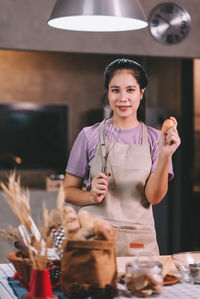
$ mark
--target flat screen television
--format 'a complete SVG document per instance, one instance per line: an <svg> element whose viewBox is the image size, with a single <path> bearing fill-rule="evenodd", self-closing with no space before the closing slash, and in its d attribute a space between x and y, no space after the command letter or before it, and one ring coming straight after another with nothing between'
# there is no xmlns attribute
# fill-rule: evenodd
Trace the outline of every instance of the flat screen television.
<svg viewBox="0 0 200 299"><path fill-rule="evenodd" d="M68 108L64 105L47 105L24 102L23 103L5 104L0 104L0 169L51 169L58 173L63 173L66 166L68 151L67 116Z"/></svg>

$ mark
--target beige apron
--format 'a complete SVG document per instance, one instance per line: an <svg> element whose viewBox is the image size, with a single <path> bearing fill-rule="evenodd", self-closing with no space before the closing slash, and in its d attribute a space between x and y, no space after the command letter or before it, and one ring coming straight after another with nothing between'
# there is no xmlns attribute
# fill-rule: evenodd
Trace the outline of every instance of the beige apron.
<svg viewBox="0 0 200 299"><path fill-rule="evenodd" d="M103 218L111 222L115 227L117 231L117 243L116 250L117 256L157 255L160 254L157 243L153 215L152 210L152 206L148 203L144 193L144 187L150 172L152 162L151 161L150 149L148 141L148 131L146 126L142 122L143 130L142 144L128 144L114 143L108 156L107 168L110 175L108 177L108 191L105 198L101 203L82 207L93 215ZM100 135L100 142L98 146L96 154L92 163L90 173L91 179L100 172L105 154L105 146L103 130L104 130L105 120L99 125Z"/></svg>

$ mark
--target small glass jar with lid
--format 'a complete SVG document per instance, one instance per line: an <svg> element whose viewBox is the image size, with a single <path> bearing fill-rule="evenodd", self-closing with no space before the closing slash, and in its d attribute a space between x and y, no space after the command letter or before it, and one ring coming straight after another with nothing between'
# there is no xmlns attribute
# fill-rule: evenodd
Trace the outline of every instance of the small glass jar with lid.
<svg viewBox="0 0 200 299"><path fill-rule="evenodd" d="M162 293L163 282L162 269L162 264L156 261L148 259L139 259L132 262L130 262L126 264L126 268L125 281L126 289L128 293L136 296L143 297L158 295Z"/></svg>

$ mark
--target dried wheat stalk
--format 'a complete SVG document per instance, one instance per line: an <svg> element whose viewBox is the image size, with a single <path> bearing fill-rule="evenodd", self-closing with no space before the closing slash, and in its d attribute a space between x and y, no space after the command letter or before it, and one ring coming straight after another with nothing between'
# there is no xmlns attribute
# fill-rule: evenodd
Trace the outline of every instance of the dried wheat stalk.
<svg viewBox="0 0 200 299"><path fill-rule="evenodd" d="M64 185L63 182L61 182L57 198L57 209L58 211L62 211L65 201L64 189Z"/></svg>
<svg viewBox="0 0 200 299"><path fill-rule="evenodd" d="M8 179L8 183L7 185L2 182L0 184L1 187L4 192L4 197L16 216L20 223L25 225L28 228L30 225L29 221L28 216L31 216L30 201L30 195L28 189L23 191L22 193L21 186L20 177L16 178L16 173L15 171L10 174L10 175Z"/></svg>
<svg viewBox="0 0 200 299"><path fill-rule="evenodd" d="M22 242L22 241L19 235L18 229L14 228L10 225L6 228L8 229L0 229L0 233L1 237L2 237L7 241L17 240L21 242Z"/></svg>
<svg viewBox="0 0 200 299"><path fill-rule="evenodd" d="M57 227L62 224L62 220L61 215L62 207L64 203L64 194L63 187L61 187L58 195L57 202L57 209L50 212L47 210L45 203L43 203L43 226L40 230L41 237L39 241L35 239L31 231L31 224L30 219L31 215L30 200L30 195L27 188L26 192L22 191L20 179L16 177L16 172L14 171L9 176L7 185L2 182L0 184L1 187L4 192L4 196L7 202L13 211L20 223L26 227L30 234L30 242L26 237L26 241L28 245L28 251L32 266L35 269L39 269L41 270L46 268L48 264L48 247L51 247L51 237L50 232L53 227ZM17 240L20 238L17 229L10 229L4 230L0 230L0 235L8 241L13 239ZM31 248L34 247L34 250Z"/></svg>

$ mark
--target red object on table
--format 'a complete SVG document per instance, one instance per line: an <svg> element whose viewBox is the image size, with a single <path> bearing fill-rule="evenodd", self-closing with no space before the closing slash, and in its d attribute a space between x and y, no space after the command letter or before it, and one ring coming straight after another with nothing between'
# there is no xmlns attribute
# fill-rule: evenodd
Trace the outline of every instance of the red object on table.
<svg viewBox="0 0 200 299"><path fill-rule="evenodd" d="M28 294L23 296L22 298L25 299L40 299L58 298L58 296L54 294L53 295L52 288L49 272L49 269L42 270L32 269L31 274L30 282L29 293Z"/></svg>

